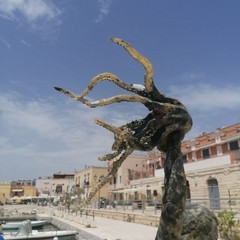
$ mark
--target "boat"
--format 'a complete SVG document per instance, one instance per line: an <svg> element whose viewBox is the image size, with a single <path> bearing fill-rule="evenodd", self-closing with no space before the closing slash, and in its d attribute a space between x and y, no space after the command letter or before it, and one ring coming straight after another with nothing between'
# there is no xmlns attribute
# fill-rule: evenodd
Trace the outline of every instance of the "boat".
<svg viewBox="0 0 240 240"><path fill-rule="evenodd" d="M2 236L4 240L23 240L27 239L34 240L76 240L77 238L77 233L76 231L66 230L60 230L44 231L32 230L31 221L29 220L27 220L23 222L19 229L16 233L4 233Z"/></svg>
<svg viewBox="0 0 240 240"><path fill-rule="evenodd" d="M15 221L13 222L7 222L2 224L2 229L4 230L8 230L19 229L23 222L24 221ZM43 220L38 220L40 221L31 221L31 224L32 228L38 228L43 227L43 225L47 223L47 222Z"/></svg>

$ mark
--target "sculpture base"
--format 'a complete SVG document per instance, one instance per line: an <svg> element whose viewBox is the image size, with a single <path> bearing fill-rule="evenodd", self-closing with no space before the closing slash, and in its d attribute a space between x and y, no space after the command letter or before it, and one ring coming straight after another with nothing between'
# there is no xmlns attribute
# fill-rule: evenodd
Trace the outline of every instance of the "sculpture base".
<svg viewBox="0 0 240 240"><path fill-rule="evenodd" d="M217 218L212 211L211 211L205 207L198 204L190 204L188 205L187 205L182 217L182 221L183 225L182 229L181 240L217 240L218 238L218 222Z"/></svg>

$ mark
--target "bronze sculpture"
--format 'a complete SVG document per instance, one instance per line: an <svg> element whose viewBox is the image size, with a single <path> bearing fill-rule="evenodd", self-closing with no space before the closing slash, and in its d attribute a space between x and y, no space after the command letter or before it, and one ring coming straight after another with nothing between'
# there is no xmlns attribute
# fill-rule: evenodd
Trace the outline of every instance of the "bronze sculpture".
<svg viewBox="0 0 240 240"><path fill-rule="evenodd" d="M192 119L186 108L181 102L176 99L168 97L158 91L154 84L153 77L153 67L150 61L139 53L128 43L118 38L111 38L111 40L121 46L137 61L143 65L146 73L144 77L144 85L136 84L127 84L111 73L106 72L98 75L93 78L87 88L79 95L77 95L67 90L57 87L55 89L92 108L103 106L119 102L138 102L143 104L150 112L145 118L128 123L119 127L113 126L99 119L95 119L94 122L112 132L114 135L115 140L112 146L113 152L98 158L102 161L114 159L112 167L107 175L92 191L84 204L92 198L101 187L107 183L114 177L122 163L134 150L149 151L156 147L161 151L166 153L166 160L164 168L165 172L165 181L164 179L165 192L163 196L163 207L158 231L156 239L180 239L183 223L182 217L185 208L186 196L186 181L181 152L181 142L185 135L192 128ZM109 80L124 90L134 93L132 94L120 95L92 102L85 97L93 89L95 85L104 80Z"/></svg>

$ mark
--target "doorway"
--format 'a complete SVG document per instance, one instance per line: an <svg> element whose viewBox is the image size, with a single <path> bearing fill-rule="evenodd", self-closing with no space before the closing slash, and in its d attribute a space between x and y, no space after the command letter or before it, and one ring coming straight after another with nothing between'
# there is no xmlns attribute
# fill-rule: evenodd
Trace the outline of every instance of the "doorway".
<svg viewBox="0 0 240 240"><path fill-rule="evenodd" d="M210 209L218 210L221 209L220 202L220 195L219 190L218 183L217 179L213 178L214 179L209 179L207 182L208 186L209 198L210 205Z"/></svg>

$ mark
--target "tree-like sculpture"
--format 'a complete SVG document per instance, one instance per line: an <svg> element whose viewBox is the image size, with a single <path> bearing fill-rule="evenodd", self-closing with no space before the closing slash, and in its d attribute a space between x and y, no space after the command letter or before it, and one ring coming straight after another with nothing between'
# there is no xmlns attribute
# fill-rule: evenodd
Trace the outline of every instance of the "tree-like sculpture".
<svg viewBox="0 0 240 240"><path fill-rule="evenodd" d="M123 161L135 150L144 151L149 151L155 148L166 153L166 160L164 168L165 174L164 184L165 190L163 197L163 206L159 228L157 233L156 240L161 239L180 239L183 222L182 216L185 208L186 194L186 180L183 165L181 151L181 142L185 135L192 128L192 119L186 108L181 102L176 99L167 97L156 89L153 80L153 67L150 61L139 53L128 43L118 38L111 38L111 40L121 46L137 61L142 64L146 72L144 79L144 85L138 84L128 84L122 81L114 74L106 72L98 75L93 78L87 88L79 95L77 95L67 90L57 87L55 89L92 108L103 106L119 102L138 102L143 104L150 112L145 118L128 123L119 127L113 126L104 121L96 118L94 122L112 132L114 135L115 140L112 147L112 152L104 156L99 157L100 161L113 160L112 166L109 172L90 193L87 200L82 206L91 200L100 188L111 180L116 174ZM92 102L85 97L93 89L95 85L104 80L108 80L123 89L133 93L133 94L120 95Z"/></svg>

